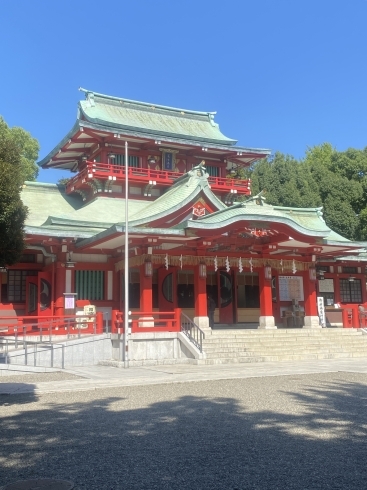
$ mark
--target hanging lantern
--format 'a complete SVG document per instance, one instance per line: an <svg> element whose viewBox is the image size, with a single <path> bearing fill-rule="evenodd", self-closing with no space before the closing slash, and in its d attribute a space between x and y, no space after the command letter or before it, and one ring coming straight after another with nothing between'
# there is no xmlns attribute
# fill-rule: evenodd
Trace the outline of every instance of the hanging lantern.
<svg viewBox="0 0 367 490"><path fill-rule="evenodd" d="M152 262L150 260L146 260L144 264L144 269L145 277L152 277L153 273L153 269Z"/></svg>
<svg viewBox="0 0 367 490"><path fill-rule="evenodd" d="M199 265L199 277L201 278L205 278L207 277L207 273L206 264L202 262Z"/></svg>
<svg viewBox="0 0 367 490"><path fill-rule="evenodd" d="M270 265L266 265L264 268L265 279L267 280L271 280L272 278L272 270Z"/></svg>
<svg viewBox="0 0 367 490"><path fill-rule="evenodd" d="M309 269L309 278L311 281L315 281L316 279L316 268L313 266L312 265Z"/></svg>

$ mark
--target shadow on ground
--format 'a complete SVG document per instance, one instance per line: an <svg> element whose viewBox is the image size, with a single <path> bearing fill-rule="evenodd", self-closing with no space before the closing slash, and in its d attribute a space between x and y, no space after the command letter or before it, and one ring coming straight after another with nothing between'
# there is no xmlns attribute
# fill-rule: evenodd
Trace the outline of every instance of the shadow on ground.
<svg viewBox="0 0 367 490"><path fill-rule="evenodd" d="M359 489L365 487L367 479L366 458L367 412L367 376L343 373L331 375L296 376L203 382L143 387L132 387L81 393L48 394L33 400L26 396L7 397L23 405L1 406L0 455L1 484L27 478L48 477L73 480L77 489L231 489Z"/></svg>

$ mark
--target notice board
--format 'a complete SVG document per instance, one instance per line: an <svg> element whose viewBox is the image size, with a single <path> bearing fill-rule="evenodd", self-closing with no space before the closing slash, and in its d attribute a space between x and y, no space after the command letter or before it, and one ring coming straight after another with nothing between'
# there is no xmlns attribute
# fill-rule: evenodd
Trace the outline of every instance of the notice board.
<svg viewBox="0 0 367 490"><path fill-rule="evenodd" d="M295 300L300 301L304 301L303 277L299 276L279 276L279 301L290 301Z"/></svg>

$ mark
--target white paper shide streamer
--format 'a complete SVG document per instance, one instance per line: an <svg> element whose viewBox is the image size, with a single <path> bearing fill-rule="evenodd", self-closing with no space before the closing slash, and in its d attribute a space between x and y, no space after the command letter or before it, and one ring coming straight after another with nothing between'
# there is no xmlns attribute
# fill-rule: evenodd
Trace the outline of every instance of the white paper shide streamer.
<svg viewBox="0 0 367 490"><path fill-rule="evenodd" d="M293 258L292 265L292 272L294 275L297 271L295 263L295 261Z"/></svg>

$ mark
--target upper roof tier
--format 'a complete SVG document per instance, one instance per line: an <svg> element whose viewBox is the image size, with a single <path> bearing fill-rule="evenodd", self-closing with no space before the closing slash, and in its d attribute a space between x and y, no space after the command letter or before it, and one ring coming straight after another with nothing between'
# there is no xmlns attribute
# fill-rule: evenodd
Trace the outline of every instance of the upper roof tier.
<svg viewBox="0 0 367 490"><path fill-rule="evenodd" d="M177 137L233 146L237 141L229 138L222 134L217 123L214 122L215 112L201 112L141 102L109 96L89 91L84 89L79 89L86 93L86 100L79 102L80 118L89 122L103 126L130 131L137 131L145 133L171 137Z"/></svg>
<svg viewBox="0 0 367 490"><path fill-rule="evenodd" d="M214 118L215 112L202 112L164 106L108 96L84 89L80 89L85 95L85 100L79 102L77 120L73 127L57 146L38 164L44 168L52 167L76 170L81 158L95 151L96 145L103 146L113 146L120 142L122 138L139 148L139 143L145 150L156 145L181 150L204 151L213 153L221 158L229 158L237 164L248 165L257 159L267 156L270 150L240 147L236 145L237 141L224 136Z"/></svg>

